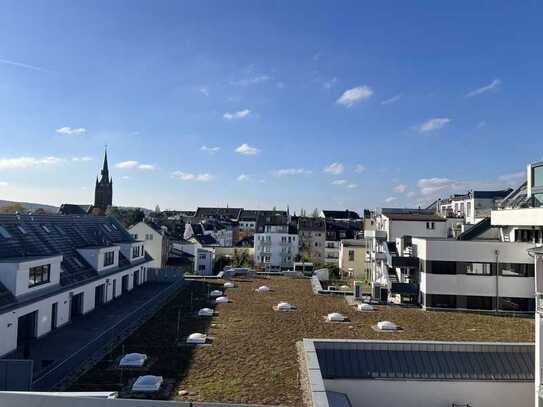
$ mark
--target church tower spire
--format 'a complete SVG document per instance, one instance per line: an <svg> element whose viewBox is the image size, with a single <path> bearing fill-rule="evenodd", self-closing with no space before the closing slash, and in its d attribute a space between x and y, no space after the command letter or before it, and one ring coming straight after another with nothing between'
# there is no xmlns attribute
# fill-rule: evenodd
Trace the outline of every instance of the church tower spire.
<svg viewBox="0 0 543 407"><path fill-rule="evenodd" d="M95 188L95 198L94 207L101 210L105 212L108 207L112 205L112 178L110 178L107 155L107 146L104 153L104 159L103 166L101 172L101 177L97 180Z"/></svg>

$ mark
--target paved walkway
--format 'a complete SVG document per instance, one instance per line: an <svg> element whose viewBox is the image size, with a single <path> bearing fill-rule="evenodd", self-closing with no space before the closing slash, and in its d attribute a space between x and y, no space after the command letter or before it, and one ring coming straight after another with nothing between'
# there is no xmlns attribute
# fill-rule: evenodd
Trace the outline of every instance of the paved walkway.
<svg viewBox="0 0 543 407"><path fill-rule="evenodd" d="M102 333L119 322L129 313L135 310L150 299L154 297L170 285L166 283L146 283L108 303L100 306L92 311L76 319L71 323L33 341L31 345L31 354L30 359L34 360L34 379L44 372L48 370L47 367L56 364L94 340ZM13 354L8 357L13 359Z"/></svg>

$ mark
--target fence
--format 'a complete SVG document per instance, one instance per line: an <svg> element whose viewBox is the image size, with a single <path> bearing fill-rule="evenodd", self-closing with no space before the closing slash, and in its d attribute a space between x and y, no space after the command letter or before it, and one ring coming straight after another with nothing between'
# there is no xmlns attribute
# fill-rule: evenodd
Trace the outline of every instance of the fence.
<svg viewBox="0 0 543 407"><path fill-rule="evenodd" d="M86 371L90 369L127 337L154 315L166 303L171 299L184 284L184 277L179 271L175 273L167 270L154 269L149 271L150 281L172 282L143 304L126 315L123 319L78 350L39 375L32 384L32 390L39 391L61 389L69 384Z"/></svg>

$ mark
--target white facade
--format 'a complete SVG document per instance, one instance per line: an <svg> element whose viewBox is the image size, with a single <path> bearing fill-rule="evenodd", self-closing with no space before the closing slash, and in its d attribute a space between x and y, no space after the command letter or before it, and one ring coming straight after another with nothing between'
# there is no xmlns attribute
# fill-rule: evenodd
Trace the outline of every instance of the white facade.
<svg viewBox="0 0 543 407"><path fill-rule="evenodd" d="M157 268L164 267L167 261L169 250L169 241L164 231L160 232L143 221L132 226L128 229L129 233L137 240L143 240L145 249L153 259L151 263L150 267Z"/></svg>
<svg viewBox="0 0 543 407"><path fill-rule="evenodd" d="M278 271L292 269L296 257L299 251L299 242L297 234L290 234L285 231L270 231L268 232L255 234L254 238L255 256L255 266L260 267L268 271Z"/></svg>
<svg viewBox="0 0 543 407"><path fill-rule="evenodd" d="M209 248L199 247L195 249L194 262L194 271L196 274L208 276L213 274L214 250Z"/></svg>
<svg viewBox="0 0 543 407"><path fill-rule="evenodd" d="M332 241L326 240L324 248L324 256L325 264L330 264L335 265L339 267L340 249L340 241Z"/></svg>

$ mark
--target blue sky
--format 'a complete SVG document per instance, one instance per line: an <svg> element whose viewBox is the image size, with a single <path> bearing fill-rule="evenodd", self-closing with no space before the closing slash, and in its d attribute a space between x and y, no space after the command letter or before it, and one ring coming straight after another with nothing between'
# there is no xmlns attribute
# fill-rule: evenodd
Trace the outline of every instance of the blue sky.
<svg viewBox="0 0 543 407"><path fill-rule="evenodd" d="M357 209L367 207L419 205L439 196L472 188L493 188L517 184L527 163L543 158L542 94L543 50L543 7L540 2L483 1L429 2L209 1L15 1L3 1L0 17L0 198L56 204L63 202L89 203L93 198L93 182L100 168L104 145L108 144L115 204L184 209L202 205L225 205L258 208L272 207Z"/></svg>

